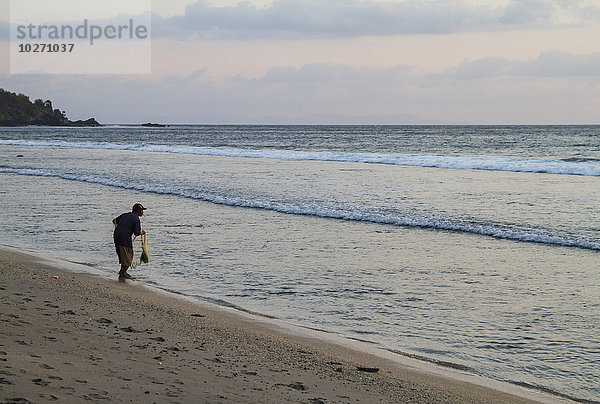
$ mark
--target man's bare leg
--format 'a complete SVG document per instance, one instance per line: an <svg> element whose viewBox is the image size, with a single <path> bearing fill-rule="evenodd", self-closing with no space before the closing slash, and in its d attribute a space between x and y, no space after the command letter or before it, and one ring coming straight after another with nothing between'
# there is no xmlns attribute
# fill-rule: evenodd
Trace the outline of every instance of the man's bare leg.
<svg viewBox="0 0 600 404"><path fill-rule="evenodd" d="M121 268L119 274L119 279L131 279L131 277L128 273L127 275L127 270L129 267L125 265L121 265Z"/></svg>

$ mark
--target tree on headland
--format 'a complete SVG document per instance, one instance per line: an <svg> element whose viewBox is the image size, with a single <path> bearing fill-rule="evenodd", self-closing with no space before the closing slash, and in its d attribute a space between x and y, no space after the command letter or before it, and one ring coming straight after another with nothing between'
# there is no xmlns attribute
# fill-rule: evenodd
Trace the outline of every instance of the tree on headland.
<svg viewBox="0 0 600 404"><path fill-rule="evenodd" d="M59 126L101 126L95 119L91 118L85 121L71 121L66 117L65 112L58 109L53 109L51 100L42 101L42 99L37 99L32 103L28 96L21 93L17 94L0 88L0 126L15 126L36 125Z"/></svg>

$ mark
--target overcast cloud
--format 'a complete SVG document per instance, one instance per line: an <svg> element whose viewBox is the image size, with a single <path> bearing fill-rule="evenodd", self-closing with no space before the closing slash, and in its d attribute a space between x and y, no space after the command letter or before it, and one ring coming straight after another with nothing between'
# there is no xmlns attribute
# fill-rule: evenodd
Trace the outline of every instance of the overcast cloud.
<svg viewBox="0 0 600 404"><path fill-rule="evenodd" d="M188 5L183 14L183 4L178 3L180 14L173 17L153 16L153 74L145 76L49 75L8 75L7 58L0 60L0 87L36 98L50 99L72 119L95 117L102 123L138 123L151 121L169 123L323 123L406 124L437 123L599 123L600 97L600 1L592 0L277 0L266 7L247 2L227 7L215 0L216 6L202 0ZM8 30L0 17L0 37ZM0 51L8 49L10 43L0 40ZM168 8L167 0L153 0Z"/></svg>
<svg viewBox="0 0 600 404"><path fill-rule="evenodd" d="M589 112L585 105L597 105L600 70L600 54L578 55L546 53L528 61L516 61L503 58L484 58L463 63L437 75L422 72L410 66L374 67L370 68L331 64L309 64L299 67L275 67L259 78L249 78L241 75L225 78L213 77L204 68L185 76L171 75L157 79L65 76L60 82L44 76L3 76L0 80L11 88L17 88L34 97L45 98L45 94L52 94L55 104L68 109L69 116L78 119L89 118L89 111L96 111L96 118L104 123L158 121L169 123L376 123L390 124L423 123L499 123L513 120L517 109L521 123L559 123L566 112L574 116ZM565 88L560 79L579 76L582 80ZM564 97L573 98L571 103L563 103ZM537 107L542 103L546 106L543 113ZM542 118L553 114L556 120ZM81 99L76 105L71 99ZM94 97L81 97L92 93Z"/></svg>
<svg viewBox="0 0 600 404"><path fill-rule="evenodd" d="M440 74L429 75L430 78L438 78L467 80L508 76L551 77L577 77L584 76L600 78L600 53L581 55L573 55L563 52L543 52L536 59L524 61L512 61L502 57L489 57L471 61L466 61Z"/></svg>
<svg viewBox="0 0 600 404"><path fill-rule="evenodd" d="M461 32L475 32L520 29L538 29L550 27L570 27L599 22L590 16L600 15L600 7L576 0L511 0L504 6L493 6L471 5L462 1L414 0L393 3L378 1L340 0L276 0L271 6L260 8L247 3L241 3L234 7L215 7L202 0L186 7L185 15L166 18L156 16L153 22L153 35L158 36L172 36L180 38L225 39L295 39L401 35L420 34L443 34Z"/></svg>

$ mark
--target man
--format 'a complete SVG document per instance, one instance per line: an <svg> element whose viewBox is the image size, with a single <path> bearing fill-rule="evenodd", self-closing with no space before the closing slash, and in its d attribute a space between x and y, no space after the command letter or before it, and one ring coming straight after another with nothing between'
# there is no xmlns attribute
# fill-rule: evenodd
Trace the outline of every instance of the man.
<svg viewBox="0 0 600 404"><path fill-rule="evenodd" d="M137 203L133 205L132 212L122 214L112 221L115 226L114 235L114 241L121 268L119 274L119 280L133 279L127 272L133 261L133 255L132 235L138 236L146 233L141 228L139 217L143 216L145 208L141 204Z"/></svg>

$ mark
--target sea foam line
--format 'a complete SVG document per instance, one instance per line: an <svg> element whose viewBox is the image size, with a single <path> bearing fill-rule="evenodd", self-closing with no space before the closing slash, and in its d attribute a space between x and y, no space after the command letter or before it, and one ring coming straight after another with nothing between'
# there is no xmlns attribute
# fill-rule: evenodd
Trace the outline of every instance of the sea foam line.
<svg viewBox="0 0 600 404"><path fill-rule="evenodd" d="M79 175L34 169L0 167L0 173L14 174L30 176L52 177L75 181L91 183L144 192L177 196L210 202L216 204L260 209L274 211L282 213L354 221L359 221L408 227L413 227L462 232L516 241L537 243L579 248L591 250L600 250L600 244L581 240L571 240L560 237L531 233L497 229L492 226L481 226L464 224L460 225L439 221L401 217L390 217L359 210L348 212L331 209L287 205L272 202L207 194L195 189L180 189L164 187L153 185L141 185L121 182L99 177L87 175Z"/></svg>
<svg viewBox="0 0 600 404"><path fill-rule="evenodd" d="M71 142L59 140L0 140L0 145L34 146L134 151L233 157L278 159L282 160L347 162L441 168L448 169L463 169L572 175L591 176L600 176L600 162L593 160L578 161L574 160L530 159L495 157L440 155L396 154L361 153L349 152L280 150L270 149L247 149L227 147L211 147L176 145L132 144L120 144L105 142Z"/></svg>

